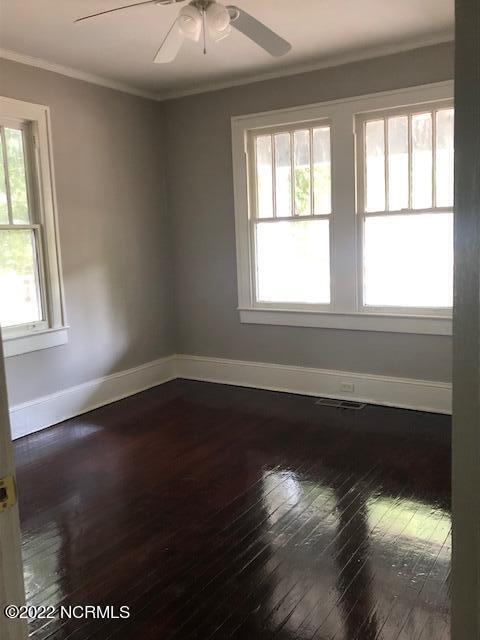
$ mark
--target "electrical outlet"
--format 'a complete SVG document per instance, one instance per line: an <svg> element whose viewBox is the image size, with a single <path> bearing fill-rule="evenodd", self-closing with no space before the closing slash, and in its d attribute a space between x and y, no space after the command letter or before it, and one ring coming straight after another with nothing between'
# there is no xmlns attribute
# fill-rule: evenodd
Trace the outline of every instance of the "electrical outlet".
<svg viewBox="0 0 480 640"><path fill-rule="evenodd" d="M355 387L353 383L349 383L345 382L340 384L340 390L341 392L350 393L354 393Z"/></svg>

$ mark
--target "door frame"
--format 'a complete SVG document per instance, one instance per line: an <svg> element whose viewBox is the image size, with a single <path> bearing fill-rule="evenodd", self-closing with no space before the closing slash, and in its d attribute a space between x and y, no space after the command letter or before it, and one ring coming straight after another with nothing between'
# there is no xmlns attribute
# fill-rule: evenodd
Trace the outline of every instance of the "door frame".
<svg viewBox="0 0 480 640"><path fill-rule="evenodd" d="M28 636L26 619L8 619L4 612L6 605L15 605L19 607L25 604L25 598L19 517L18 500L15 505L0 513L0 638L7 640L25 640ZM0 328L0 479L14 474L13 451L9 415L8 400L3 353L3 345Z"/></svg>
<svg viewBox="0 0 480 640"><path fill-rule="evenodd" d="M480 37L480 3L476 0L456 0L455 90L455 293L453 331L453 401L452 468L453 545L452 562L452 640L480 640Z"/></svg>

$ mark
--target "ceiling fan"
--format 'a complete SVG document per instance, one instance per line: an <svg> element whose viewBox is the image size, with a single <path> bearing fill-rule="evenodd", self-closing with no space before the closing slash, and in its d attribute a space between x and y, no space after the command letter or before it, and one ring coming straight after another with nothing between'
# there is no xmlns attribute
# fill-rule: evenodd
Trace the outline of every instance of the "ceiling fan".
<svg viewBox="0 0 480 640"><path fill-rule="evenodd" d="M207 33L213 41L217 42L228 36L231 32L232 27L249 38L274 57L282 56L290 51L291 45L264 24L243 10L235 6L225 6L213 0L193 0L182 8L170 28L154 58L154 63L166 63L174 60L180 49L185 38L198 42L203 35L203 50L206 54ZM144 5L166 5L184 1L182 0L148 0L130 4L88 15L77 19L76 23L82 22L108 14Z"/></svg>

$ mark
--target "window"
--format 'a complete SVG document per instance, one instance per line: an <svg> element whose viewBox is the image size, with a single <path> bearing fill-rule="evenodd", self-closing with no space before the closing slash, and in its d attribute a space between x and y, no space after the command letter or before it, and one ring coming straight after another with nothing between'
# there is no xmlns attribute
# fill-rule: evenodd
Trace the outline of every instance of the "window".
<svg viewBox="0 0 480 640"><path fill-rule="evenodd" d="M392 110L383 114L367 114L357 118L358 202L361 245L360 254L363 258L361 277L361 306L367 309L427 312L444 314L453 305L453 106L442 102L428 108L424 105L413 109Z"/></svg>
<svg viewBox="0 0 480 640"><path fill-rule="evenodd" d="M50 153L48 143L48 110L44 107L2 98L0 124L0 321L6 356L65 343L66 338L61 289Z"/></svg>
<svg viewBox="0 0 480 640"><path fill-rule="evenodd" d="M260 305L278 304L291 305L330 305L330 226L331 204L330 137L330 126L324 122L313 126L296 128L292 130L276 129L268 132L252 133L250 143L252 150L252 179L253 183L250 224L255 268L255 302Z"/></svg>
<svg viewBox="0 0 480 640"><path fill-rule="evenodd" d="M267 113L232 117L232 136L239 309L241 322L252 323L451 335L453 255L453 85L449 82Z"/></svg>

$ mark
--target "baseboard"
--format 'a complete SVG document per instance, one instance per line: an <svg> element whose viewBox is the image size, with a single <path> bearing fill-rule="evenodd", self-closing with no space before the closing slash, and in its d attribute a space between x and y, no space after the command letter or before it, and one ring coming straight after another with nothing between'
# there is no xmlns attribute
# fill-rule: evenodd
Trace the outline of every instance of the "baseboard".
<svg viewBox="0 0 480 640"><path fill-rule="evenodd" d="M176 378L189 379L307 395L363 401L370 403L445 414L451 413L451 385L447 383L347 372L284 365L185 355L179 355L166 357L131 369L116 373L11 407L10 412L12 435L15 439L29 434ZM354 392L349 394L341 390L341 384L354 384Z"/></svg>
<svg viewBox="0 0 480 640"><path fill-rule="evenodd" d="M76 416L166 382L175 378L175 356L170 356L119 372L62 390L56 393L38 398L28 402L11 407L10 412L12 435L13 439L35 432L62 421Z"/></svg>
<svg viewBox="0 0 480 640"><path fill-rule="evenodd" d="M307 395L365 401L369 403L446 414L451 414L451 385L447 383L329 370L265 363L241 361L198 356L176 355L176 369L177 377L182 378L235 385ZM341 384L354 384L354 393L348 393L341 390Z"/></svg>

